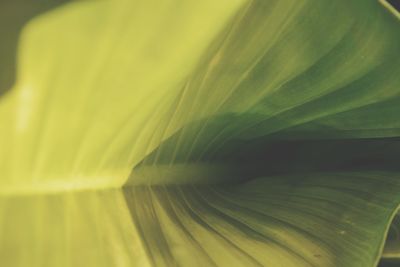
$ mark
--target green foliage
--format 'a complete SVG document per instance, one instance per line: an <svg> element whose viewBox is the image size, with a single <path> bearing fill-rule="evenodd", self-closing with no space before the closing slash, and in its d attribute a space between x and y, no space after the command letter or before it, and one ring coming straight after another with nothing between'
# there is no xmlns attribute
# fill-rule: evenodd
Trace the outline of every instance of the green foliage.
<svg viewBox="0 0 400 267"><path fill-rule="evenodd" d="M396 262L398 253L397 218L389 231L400 202L400 74L400 26L397 13L374 0L235 0L178 1L174 0L104 0L74 2L38 17L24 28L19 45L18 75L14 87L0 99L0 263L5 266L194 266L374 267L383 255L387 265ZM382 247L389 232L388 244L384 252Z"/></svg>

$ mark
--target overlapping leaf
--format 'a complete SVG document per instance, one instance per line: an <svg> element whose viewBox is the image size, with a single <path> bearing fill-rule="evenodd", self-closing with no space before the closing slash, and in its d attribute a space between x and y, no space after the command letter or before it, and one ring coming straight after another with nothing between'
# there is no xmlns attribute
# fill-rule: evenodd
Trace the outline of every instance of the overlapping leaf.
<svg viewBox="0 0 400 267"><path fill-rule="evenodd" d="M41 17L28 26L22 37L18 79L14 89L0 101L0 123L3 130L0 134L1 214L2 228L0 252L6 266L332 266L354 267L376 266L381 255L385 236L400 202L399 156L400 70L400 25L397 18L376 1L275 0L261 1L120 1L78 2ZM383 255L389 256L390 244Z"/></svg>

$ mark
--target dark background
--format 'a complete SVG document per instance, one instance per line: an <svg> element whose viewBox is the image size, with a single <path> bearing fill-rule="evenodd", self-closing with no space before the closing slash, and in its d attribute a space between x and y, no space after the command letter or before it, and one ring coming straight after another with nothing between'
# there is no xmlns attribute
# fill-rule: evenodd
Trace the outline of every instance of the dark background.
<svg viewBox="0 0 400 267"><path fill-rule="evenodd" d="M388 2L398 10L400 11L400 0L388 0Z"/></svg>
<svg viewBox="0 0 400 267"><path fill-rule="evenodd" d="M31 19L36 16L62 4L69 0L0 0L0 96L13 85L15 79L16 57L18 46L18 40L20 32L25 24Z"/></svg>

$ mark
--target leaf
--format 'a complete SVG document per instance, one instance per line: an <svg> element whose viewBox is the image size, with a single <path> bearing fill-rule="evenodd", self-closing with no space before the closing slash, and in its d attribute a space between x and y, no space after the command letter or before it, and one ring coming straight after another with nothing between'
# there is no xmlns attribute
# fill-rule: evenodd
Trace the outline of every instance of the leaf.
<svg viewBox="0 0 400 267"><path fill-rule="evenodd" d="M0 248L0 262L2 266L27 266L31 267L52 266L62 267L67 266L134 266L147 267L149 264L138 235L132 225L125 202L119 189L103 191L67 192L55 194L28 195L8 197L2 196L0 204L1 237Z"/></svg>
<svg viewBox="0 0 400 267"><path fill-rule="evenodd" d="M210 186L176 186L130 187L125 193L135 222L150 257L155 266L348 266L375 266L380 256L380 247L384 240L387 225L398 205L399 174L387 173L353 173L309 174L293 176L262 177L243 184L226 184Z"/></svg>
<svg viewBox="0 0 400 267"><path fill-rule="evenodd" d="M173 106L189 75L205 51L241 5L241 1L221 1L217 4L207 1L203 3L166 1L162 3L143 1L87 1L72 3L39 18L27 26L21 38L18 80L12 91L3 100L0 107L2 120L1 147L0 164L2 172L2 192L11 194L35 191L56 191L72 188L98 188L119 187L126 179L132 167L181 125L183 121L177 121L176 125L168 125L169 129L161 131L169 121ZM202 20L207 14L207 21Z"/></svg>
<svg viewBox="0 0 400 267"><path fill-rule="evenodd" d="M221 1L118 1L76 2L39 18L29 25L22 36L18 78L15 88L0 101L0 124L5 131L0 132L1 208L4 234L0 237L0 258L8 266L291 266L361 267L376 266L382 253L384 241L400 202L399 156L400 58L400 31L398 18L374 0L328 1L315 0Z"/></svg>
<svg viewBox="0 0 400 267"><path fill-rule="evenodd" d="M400 242L399 237L400 239L399 231L400 219L400 215L398 212L393 219L392 223L391 223L385 244L385 247L382 255L383 259L381 265L384 266L388 265L388 266L392 265L394 266L399 263L400 257L399 258L400 248Z"/></svg>
<svg viewBox="0 0 400 267"><path fill-rule="evenodd" d="M21 29L26 22L33 17L47 10L65 2L65 0L44 1L38 0L39 1L17 0L3 0L0 4L0 30L1 34L0 53L0 95L4 94L11 87L15 77L15 61L18 38Z"/></svg>

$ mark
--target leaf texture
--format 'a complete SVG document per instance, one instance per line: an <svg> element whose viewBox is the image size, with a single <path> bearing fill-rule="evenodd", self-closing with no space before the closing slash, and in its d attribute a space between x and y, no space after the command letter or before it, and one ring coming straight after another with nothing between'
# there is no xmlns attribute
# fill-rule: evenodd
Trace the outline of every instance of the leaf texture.
<svg viewBox="0 0 400 267"><path fill-rule="evenodd" d="M0 99L0 263L5 266L166 266L375 267L381 257L390 258L394 230L388 230L400 203L400 173L398 161L400 154L400 75L400 24L395 14L376 0L284 0L152 1L105 0L74 2L37 18L24 28L20 43L17 80L14 88ZM388 232L390 240L383 253L383 245Z"/></svg>

